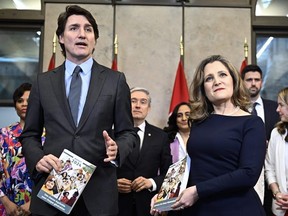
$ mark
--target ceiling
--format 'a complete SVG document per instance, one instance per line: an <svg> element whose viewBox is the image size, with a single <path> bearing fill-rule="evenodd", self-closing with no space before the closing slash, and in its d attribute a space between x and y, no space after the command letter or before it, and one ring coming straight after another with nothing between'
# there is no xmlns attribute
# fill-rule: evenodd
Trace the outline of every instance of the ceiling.
<svg viewBox="0 0 288 216"><path fill-rule="evenodd" d="M180 5L182 1L187 5L231 5L249 6L251 4L251 0L216 0L218 1L212 0L80 0L78 2L85 3L99 3L110 4L114 3L119 4L132 4L139 5L137 4L162 5L160 4L167 5ZM256 11L256 16L288 16L288 0L257 0ZM0 0L0 9L7 9L30 10L41 10L41 1L45 2L49 2L49 0ZM70 1L58 0L52 0L57 3L57 2L61 3L66 2ZM77 0L71 0L70 2L78 3L77 2Z"/></svg>

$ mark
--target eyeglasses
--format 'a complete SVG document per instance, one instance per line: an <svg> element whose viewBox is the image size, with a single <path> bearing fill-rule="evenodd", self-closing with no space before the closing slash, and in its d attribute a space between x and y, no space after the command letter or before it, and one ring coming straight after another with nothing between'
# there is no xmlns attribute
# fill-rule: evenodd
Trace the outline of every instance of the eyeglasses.
<svg viewBox="0 0 288 216"><path fill-rule="evenodd" d="M148 104L148 100L146 99L141 98L143 99L141 99L131 98L131 102L132 104L136 104L140 103L142 105L147 105Z"/></svg>

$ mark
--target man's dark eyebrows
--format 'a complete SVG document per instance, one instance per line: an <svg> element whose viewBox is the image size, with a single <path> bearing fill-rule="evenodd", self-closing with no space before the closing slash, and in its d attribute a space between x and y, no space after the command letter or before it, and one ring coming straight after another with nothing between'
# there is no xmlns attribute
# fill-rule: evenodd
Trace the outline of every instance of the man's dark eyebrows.
<svg viewBox="0 0 288 216"><path fill-rule="evenodd" d="M90 24L85 24L84 26L85 28L90 27L92 28L92 25Z"/></svg>
<svg viewBox="0 0 288 216"><path fill-rule="evenodd" d="M79 27L80 25L76 23L72 24L70 24L69 27Z"/></svg>

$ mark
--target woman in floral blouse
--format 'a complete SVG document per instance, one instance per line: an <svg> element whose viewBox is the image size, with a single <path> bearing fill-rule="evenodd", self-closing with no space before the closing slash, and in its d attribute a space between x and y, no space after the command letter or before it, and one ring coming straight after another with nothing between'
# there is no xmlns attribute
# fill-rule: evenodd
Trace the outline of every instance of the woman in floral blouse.
<svg viewBox="0 0 288 216"><path fill-rule="evenodd" d="M7 215L19 215L23 216L30 215L29 209L30 203L30 198L32 186L32 181L30 178L28 171L26 167L25 160L22 154L22 147L20 142L18 142L18 138L20 135L24 126L28 100L31 88L31 84L27 83L22 83L15 91L13 95L14 106L18 116L20 117L20 122L15 123L8 126L0 129L0 157L1 155L0 165L0 215L4 216Z"/></svg>

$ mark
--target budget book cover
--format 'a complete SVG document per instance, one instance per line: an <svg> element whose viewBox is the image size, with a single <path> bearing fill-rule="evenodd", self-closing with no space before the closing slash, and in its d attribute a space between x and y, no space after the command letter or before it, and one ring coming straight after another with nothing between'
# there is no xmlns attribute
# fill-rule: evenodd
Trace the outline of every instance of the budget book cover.
<svg viewBox="0 0 288 216"><path fill-rule="evenodd" d="M54 207L67 214L71 212L75 204L83 191L89 180L96 168L96 166L92 164L68 150L65 148L59 158L62 164L62 170L57 174L53 169L47 178L37 196Z"/></svg>
<svg viewBox="0 0 288 216"><path fill-rule="evenodd" d="M170 166L166 174L163 182L159 191L157 195L157 199L154 205L154 208L162 212L163 211L168 211L172 210L171 207L175 202L179 194L186 188L188 180L189 175L190 163L190 159L188 155L183 158Z"/></svg>

